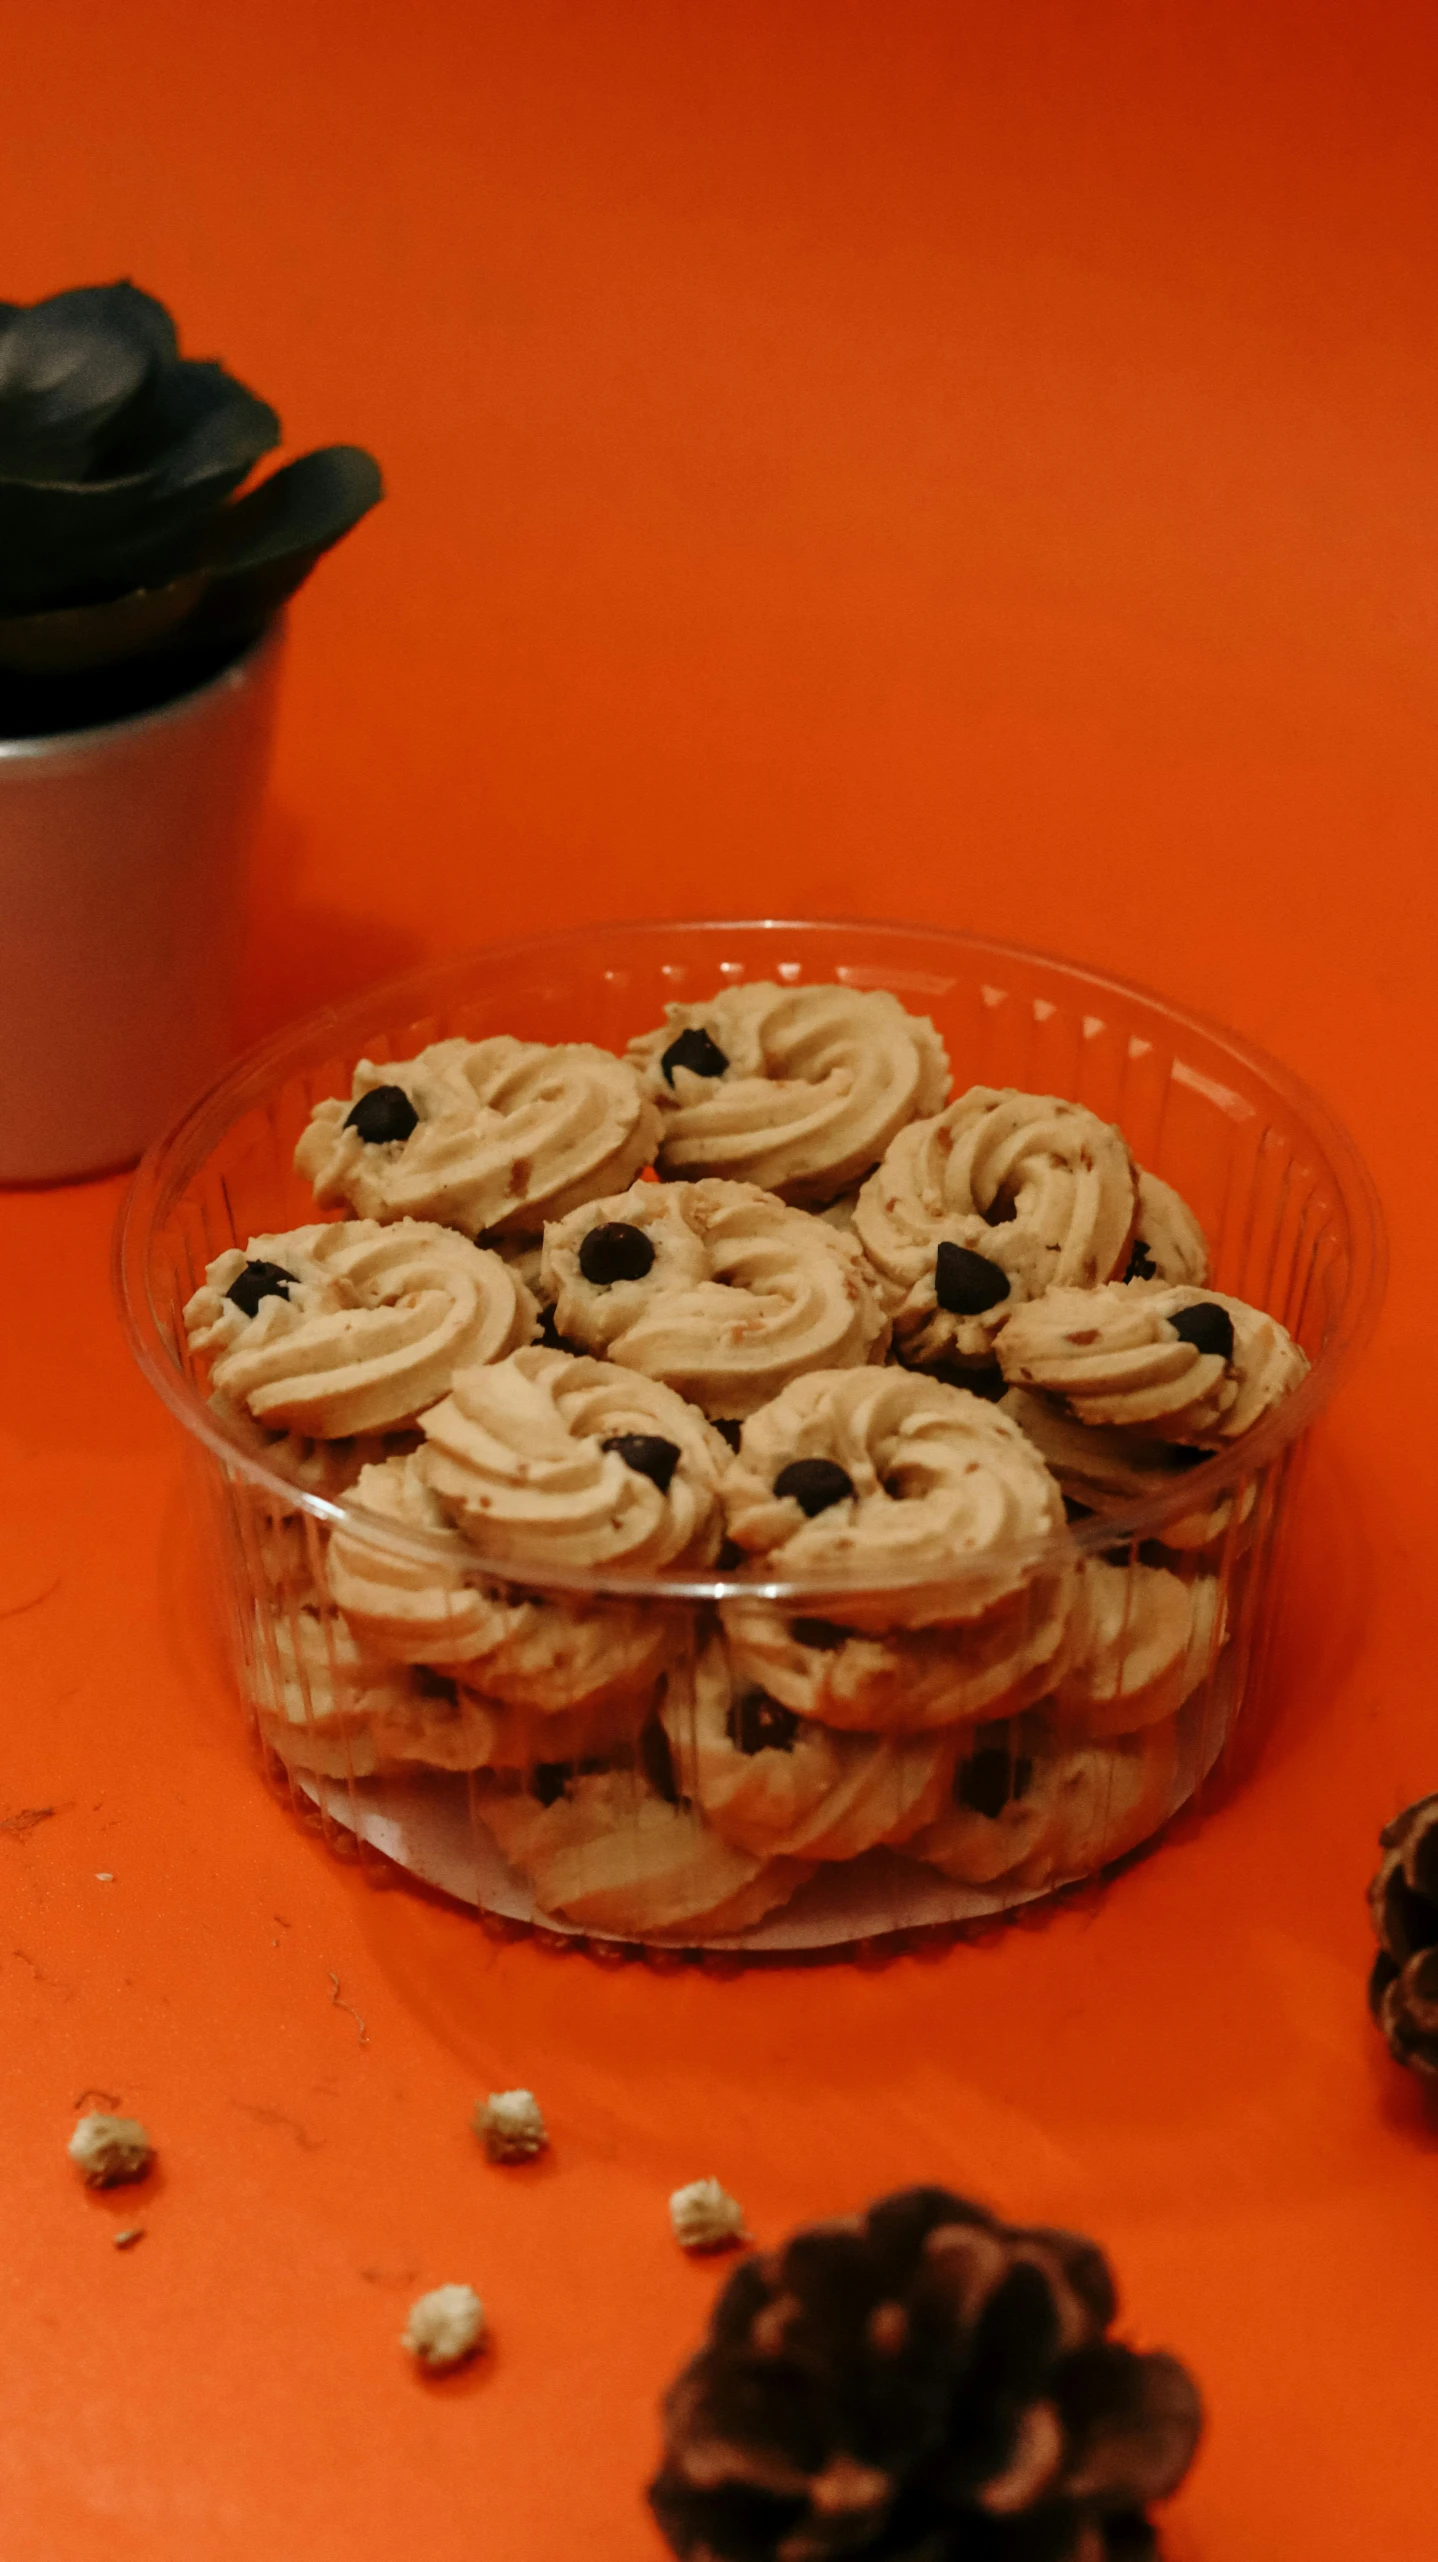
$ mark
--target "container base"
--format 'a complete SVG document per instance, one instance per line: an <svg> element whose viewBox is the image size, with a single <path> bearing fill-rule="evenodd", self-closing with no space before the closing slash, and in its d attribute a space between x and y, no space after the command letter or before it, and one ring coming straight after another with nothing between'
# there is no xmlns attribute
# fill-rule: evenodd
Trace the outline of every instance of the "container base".
<svg viewBox="0 0 1438 2562"><path fill-rule="evenodd" d="M527 1882L505 1861L471 1802L466 1780L437 1772L351 1783L295 1772L292 1784L323 1813L421 1882L479 1910L565 1937L631 1946L641 1934L613 1934L580 1927L540 1909ZM906 1931L989 1920L1045 1899L1080 1880L1059 1876L1038 1887L984 1889L964 1886L894 1850L876 1849L852 1860L822 1866L782 1910L744 1932L683 1943L696 1949L759 1954L834 1949ZM1180 1711L1178 1768L1171 1803L1149 1841L1190 1801L1219 1759L1228 1726L1224 1665L1204 1696Z"/></svg>

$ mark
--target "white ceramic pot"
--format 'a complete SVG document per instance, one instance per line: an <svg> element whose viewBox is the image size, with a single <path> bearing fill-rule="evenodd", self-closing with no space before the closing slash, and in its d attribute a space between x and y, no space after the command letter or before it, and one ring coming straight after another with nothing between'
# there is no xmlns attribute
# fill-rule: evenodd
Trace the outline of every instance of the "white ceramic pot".
<svg viewBox="0 0 1438 2562"><path fill-rule="evenodd" d="M35 1182L77 1176L128 1163L225 1066L233 1052L243 864L264 785L284 631L276 624L221 674L160 708L95 729L0 743L0 1182Z"/></svg>

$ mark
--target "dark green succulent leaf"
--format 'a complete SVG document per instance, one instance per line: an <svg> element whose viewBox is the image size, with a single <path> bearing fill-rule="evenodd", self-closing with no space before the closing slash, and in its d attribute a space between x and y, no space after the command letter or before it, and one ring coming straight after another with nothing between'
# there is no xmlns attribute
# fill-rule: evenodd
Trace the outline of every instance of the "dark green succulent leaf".
<svg viewBox="0 0 1438 2562"><path fill-rule="evenodd" d="M363 448L338 445L315 451L287 464L222 511L207 549L218 582L234 582L288 572L300 563L303 576L316 559L352 529L385 493L379 463Z"/></svg>
<svg viewBox="0 0 1438 2562"><path fill-rule="evenodd" d="M282 468L220 513L211 536L212 581L198 611L193 634L202 641L256 630L299 589L323 553L335 545L383 496L383 479L376 460L361 448L339 446L316 451Z"/></svg>
<svg viewBox="0 0 1438 2562"><path fill-rule="evenodd" d="M280 441L281 425L277 413L216 362L184 362L165 383L157 406L154 429L161 487L170 493L231 474L231 487Z"/></svg>
<svg viewBox="0 0 1438 2562"><path fill-rule="evenodd" d="M126 283L82 288L54 296L12 315L0 339L0 472L43 483L71 482L94 474L106 443L146 391L153 375L176 361L174 333L164 308Z"/></svg>
<svg viewBox="0 0 1438 2562"><path fill-rule="evenodd" d="M0 616L0 671L30 676L50 676L112 665L150 653L165 644L190 621L204 593L209 573L196 570L157 589L141 589L99 604L24 615Z"/></svg>
<svg viewBox="0 0 1438 2562"><path fill-rule="evenodd" d="M179 364L160 389L157 424L158 450L147 468L115 480L46 484L0 475L0 611L18 611L92 601L138 586L157 586L192 565L200 550L200 530L247 475L256 460L279 440L277 414L215 363Z"/></svg>
<svg viewBox="0 0 1438 2562"><path fill-rule="evenodd" d="M60 294L28 307L0 303L0 618L8 618L8 639L0 633L0 665L28 669L44 684L52 667L106 664L112 652L168 645L163 635L176 630L187 650L196 606L219 634L263 621L383 492L378 467L357 448L338 447L300 459L237 505L229 505L259 459L280 441L277 414L217 362L183 360L165 306L123 280Z"/></svg>

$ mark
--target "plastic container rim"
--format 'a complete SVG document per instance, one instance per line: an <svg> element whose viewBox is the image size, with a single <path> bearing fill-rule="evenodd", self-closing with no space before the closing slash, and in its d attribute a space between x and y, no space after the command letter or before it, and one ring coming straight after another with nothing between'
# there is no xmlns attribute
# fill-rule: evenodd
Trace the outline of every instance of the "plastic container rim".
<svg viewBox="0 0 1438 2562"><path fill-rule="evenodd" d="M1001 1557L1027 1576L1070 1559L1153 1537L1172 1521L1211 1507L1297 1439L1329 1400L1343 1372L1373 1334L1387 1282L1387 1243L1382 1209L1366 1164L1345 1126L1310 1087L1264 1049L1141 985L1031 947L948 928L890 919L678 919L601 921L498 942L423 965L301 1019L270 1036L227 1069L145 1153L120 1206L111 1264L122 1327L140 1371L171 1412L210 1455L288 1511L425 1563L453 1557L441 1541L295 1485L227 1434L171 1352L150 1288L150 1251L155 1227L227 1128L320 1044L345 1049L411 1003L416 1013L440 1010L445 989L479 971L583 947L598 934L624 933L645 941L667 935L900 935L1005 964L1056 970L1078 986L1158 1009L1172 1025L1218 1047L1249 1075L1257 1074L1300 1120L1331 1168L1347 1232L1348 1282L1333 1333L1296 1391L1237 1442L1151 1494L1072 1524L1051 1538L1008 1546ZM530 1585L592 1598L716 1603L758 1599L787 1605L934 1589L935 1578L909 1575L791 1579L729 1573L630 1575L488 1557L476 1548L470 1572L523 1589ZM960 1560L942 1579L946 1586L991 1579L999 1555L991 1551L968 1567Z"/></svg>

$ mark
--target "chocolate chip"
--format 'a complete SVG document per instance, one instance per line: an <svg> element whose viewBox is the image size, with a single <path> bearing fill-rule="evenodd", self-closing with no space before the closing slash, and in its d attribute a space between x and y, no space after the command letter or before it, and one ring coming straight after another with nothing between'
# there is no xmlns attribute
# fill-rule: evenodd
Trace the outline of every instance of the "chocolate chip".
<svg viewBox="0 0 1438 2562"><path fill-rule="evenodd" d="M1216 1355L1226 1362L1232 1359L1235 1341L1233 1321L1227 1310L1214 1302L1202 1302L1179 1311L1168 1319L1174 1332L1201 1355Z"/></svg>
<svg viewBox="0 0 1438 2562"><path fill-rule="evenodd" d="M374 1145L406 1141L418 1124L419 1116L408 1094L396 1085L385 1085L373 1089L361 1097L346 1116L344 1127L354 1129L363 1142Z"/></svg>
<svg viewBox="0 0 1438 2562"><path fill-rule="evenodd" d="M938 1245L935 1266L935 1294L938 1305L948 1312L961 1315L977 1315L1002 1302L1011 1293L1008 1275L980 1253L945 1239Z"/></svg>
<svg viewBox="0 0 1438 2562"><path fill-rule="evenodd" d="M261 1302L268 1297L278 1297L288 1300L292 1288L298 1285L298 1277L279 1266L263 1260L250 1260L223 1295L247 1318L254 1318Z"/></svg>
<svg viewBox="0 0 1438 2562"><path fill-rule="evenodd" d="M1145 1241L1136 1238L1123 1276L1124 1282L1157 1277L1157 1266Z"/></svg>
<svg viewBox="0 0 1438 2562"><path fill-rule="evenodd" d="M955 1801L994 1821L1008 1804L1022 1797L1031 1785L1033 1766L1029 1757L1014 1758L1004 1746L984 1747L958 1766L953 1791Z"/></svg>
<svg viewBox="0 0 1438 2562"><path fill-rule="evenodd" d="M1182 1446L1172 1446L1167 1449L1162 1463L1166 1471L1172 1473L1183 1473L1199 1466L1215 1455L1211 1450Z"/></svg>
<svg viewBox="0 0 1438 2562"><path fill-rule="evenodd" d="M753 1690L732 1705L726 1721L728 1735L742 1755L751 1756L765 1749L791 1752L801 1723L798 1716L760 1690Z"/></svg>
<svg viewBox="0 0 1438 2562"><path fill-rule="evenodd" d="M639 1741L639 1755L643 1773L657 1794L671 1805L677 1807L680 1802L680 1792L670 1739L659 1718L653 1717L643 1728Z"/></svg>
<svg viewBox="0 0 1438 2562"><path fill-rule="evenodd" d="M715 1419L713 1427L727 1443L731 1450L737 1452L740 1447L742 1426L739 1421L731 1419Z"/></svg>
<svg viewBox="0 0 1438 2562"><path fill-rule="evenodd" d="M642 1229L630 1223L614 1221L601 1224L587 1232L580 1246L579 1263L582 1276L595 1286L610 1286L617 1282L637 1280L646 1276L653 1266L656 1254L651 1240Z"/></svg>
<svg viewBox="0 0 1438 2562"><path fill-rule="evenodd" d="M716 1562L717 1572L728 1574L740 1568L746 1562L746 1553L735 1541L726 1537L721 1543Z"/></svg>
<svg viewBox="0 0 1438 2562"><path fill-rule="evenodd" d="M681 1456L680 1447L662 1436L634 1433L609 1436L602 1443L603 1450L616 1452L627 1467L650 1480L662 1494L667 1492Z"/></svg>
<svg viewBox="0 0 1438 2562"><path fill-rule="evenodd" d="M661 1064L666 1080L673 1087L673 1069L680 1067L705 1078L720 1078L727 1072L729 1060L708 1032L699 1026L690 1026L681 1032L662 1054Z"/></svg>
<svg viewBox="0 0 1438 2562"><path fill-rule="evenodd" d="M812 1518L830 1506L854 1495L853 1480L838 1463L822 1458L804 1458L787 1463L773 1482L773 1492L781 1498L793 1498L807 1517Z"/></svg>
<svg viewBox="0 0 1438 2562"><path fill-rule="evenodd" d="M458 1686L453 1678L441 1674L427 1665L420 1664L413 1667L413 1686L421 1696L453 1705L458 1703Z"/></svg>
<svg viewBox="0 0 1438 2562"><path fill-rule="evenodd" d="M544 1808L551 1807L566 1795L568 1781L573 1774L573 1764L557 1763L535 1763L530 1776L529 1791Z"/></svg>
<svg viewBox="0 0 1438 2562"><path fill-rule="evenodd" d="M791 1620L788 1631L795 1642L809 1649L824 1652L836 1651L853 1638L857 1632L851 1628L817 1617L802 1617Z"/></svg>

